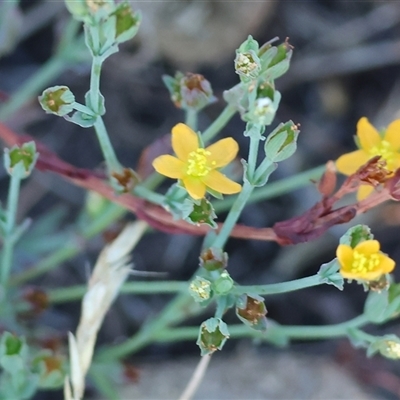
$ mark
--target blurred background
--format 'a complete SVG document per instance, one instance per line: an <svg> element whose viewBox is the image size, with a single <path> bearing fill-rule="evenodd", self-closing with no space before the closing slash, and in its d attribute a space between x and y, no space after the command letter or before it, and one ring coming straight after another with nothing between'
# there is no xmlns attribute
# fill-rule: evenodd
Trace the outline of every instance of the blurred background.
<svg viewBox="0 0 400 400"><path fill-rule="evenodd" d="M222 93L239 82L233 67L235 50L250 34L261 44L277 36L283 41L288 36L294 50L290 71L277 81L277 88L282 94L282 101L274 125L291 119L302 126L297 151L294 156L281 164L271 179L277 180L325 163L355 148L353 137L358 119L365 115L379 130L400 116L400 5L395 1L229 1L130 1L134 8L143 11L143 22L137 37L105 62L100 88L106 100L105 122L119 158L124 165L134 168L143 149L184 119L183 112L175 108L161 79L162 74L174 75L176 70L203 74L211 83L218 101L204 110L199 117L199 129L205 129L224 108ZM40 0L22 0L13 17L13 23L0 32L0 116L10 97L51 59L69 17L62 1ZM315 274L321 264L332 259L339 239L349 226L341 225L334 228L314 242L282 248L274 243L231 239L227 247L230 274L240 284L271 283ZM289 350L276 350L262 343L255 351L270 359L289 352L288 365L300 365L290 373L309 383L313 374L306 377L297 373L310 365L309 360L324 360L370 392L373 398L394 399L400 397L400 365L377 357L367 360L364 350L354 350L345 340L309 343L294 343ZM43 112L33 97L16 112L1 116L4 123L19 133L28 133L45 144L65 160L79 167L93 169L102 168L102 157L94 133ZM342 293L332 287L318 287L267 299L268 316L282 324L333 324L352 318L362 311L365 295L361 286L351 284ZM136 270L166 273L167 279L188 280L196 268L201 239L185 235L170 235L152 232L140 242L133 255ZM35 172L22 188L19 218L30 217L35 222L51 210L61 213L59 231L67 229L85 202L85 192L53 175ZM168 297L158 296L120 296L107 316L99 337L99 343L119 342L133 334L145 320L163 308ZM279 221L301 214L320 199L317 190L311 185L287 195L247 206L242 215L240 222L251 226L268 227ZM83 244L81 254L53 271L29 283L43 289L86 283L88 267L93 265L105 239L98 237ZM400 263L400 205L388 202L351 223L368 223L385 252ZM150 363L199 354L194 341L174 344L150 346L130 359L140 372L142 362ZM79 316L79 302L51 307L39 316L35 323L62 333L75 329ZM42 88L53 85L68 85L80 102L89 85L90 62L79 62L63 70ZM222 136L232 136L239 142L241 156L247 155L247 139L242 136L244 124L236 115L222 132ZM37 262L50 248L31 253L28 244L21 243L17 256L20 271ZM223 350L227 357L237 357L247 342L230 341ZM372 327L370 332L400 334L400 325L394 321L381 328ZM6 173L1 169L1 199L5 201L8 182ZM304 394L298 389L299 398L330 398L325 392ZM206 314L188 323L199 324L209 315ZM234 314L226 316L226 323L236 322ZM280 396L268 398L291 398L287 393ZM135 218L128 214L126 220Z"/></svg>

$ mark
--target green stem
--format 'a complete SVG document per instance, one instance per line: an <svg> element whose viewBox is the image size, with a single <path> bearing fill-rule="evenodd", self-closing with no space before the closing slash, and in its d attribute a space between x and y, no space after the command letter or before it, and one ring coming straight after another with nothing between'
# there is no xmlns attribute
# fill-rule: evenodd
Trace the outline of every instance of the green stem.
<svg viewBox="0 0 400 400"><path fill-rule="evenodd" d="M96 114L100 115L100 78L103 59L95 55L92 62L90 80L90 104L93 110Z"/></svg>
<svg viewBox="0 0 400 400"><path fill-rule="evenodd" d="M120 344L115 345L99 350L96 359L98 362L114 360L125 356L130 353L135 352L153 342L156 336L165 329L166 326L178 323L190 316L193 316L205 310L196 304L198 303L187 301L190 299L190 295L186 292L182 292L171 301L157 318L153 318L149 323L143 326L137 334Z"/></svg>
<svg viewBox="0 0 400 400"><path fill-rule="evenodd" d="M4 120L10 116L19 109L29 100L34 97L66 69L73 63L78 61L75 57L75 49L79 48L82 40L81 36L75 39L73 39L80 25L78 22L71 19L63 33L59 46L55 55L51 58L32 75L28 79L17 91L12 94L11 98L0 106L0 120ZM79 62L84 61L80 55Z"/></svg>
<svg viewBox="0 0 400 400"><path fill-rule="evenodd" d="M105 126L102 117L98 116L94 125L95 130L97 135L107 167L109 176L111 176L113 172L118 172L118 173L122 171L122 167L117 158L110 140Z"/></svg>
<svg viewBox="0 0 400 400"><path fill-rule="evenodd" d="M62 263L78 254L81 250L81 244L74 238L62 248L57 250L42 260L33 267L17 275L12 276L10 280L10 284L15 285L19 285L29 280L37 277L57 267ZM102 231L112 223L126 213L125 209L111 202L101 215L88 225L84 229L81 233L81 238L88 240Z"/></svg>
<svg viewBox="0 0 400 400"><path fill-rule="evenodd" d="M314 275L312 276L298 279L291 281L273 284L260 285L240 286L234 287L230 294L239 295L249 293L256 293L260 295L268 295L279 294L299 290L310 287L321 285L327 283L322 281L320 275Z"/></svg>
<svg viewBox="0 0 400 400"><path fill-rule="evenodd" d="M289 339L313 340L320 339L325 339L342 337L346 337L349 329L359 328L369 323L369 320L363 315L345 322L334 325L318 326L285 326L277 324L271 321L267 331L263 332L253 330L243 324L231 325L229 327L230 338L240 338L251 337L269 341L269 338L280 336ZM192 340L198 337L199 327L184 327L182 328L172 328L163 330L158 333L155 340L159 342L173 342L183 340Z"/></svg>
<svg viewBox="0 0 400 400"><path fill-rule="evenodd" d="M9 117L26 103L30 99L38 94L48 83L56 78L68 65L65 60L56 55L48 61L35 73L15 92L7 102L2 104L0 108L0 120L4 120Z"/></svg>
<svg viewBox="0 0 400 400"><path fill-rule="evenodd" d="M202 135L204 142L208 142L209 141L217 135L226 125L236 112L236 109L232 108L231 106L227 105L221 113L213 122L202 134Z"/></svg>
<svg viewBox="0 0 400 400"><path fill-rule="evenodd" d="M242 190L236 199L221 229L213 243L213 247L219 248L223 248L244 207L252 192L254 188L248 181L245 181L243 185Z"/></svg>
<svg viewBox="0 0 400 400"><path fill-rule="evenodd" d="M14 244L13 234L15 227L20 187L21 178L12 174L9 187L7 205L6 219L3 243L1 273L1 282L4 291L7 288L12 264Z"/></svg>
<svg viewBox="0 0 400 400"><path fill-rule="evenodd" d="M259 142L260 142L259 138L256 138L252 136L250 138L250 143L248 159L249 160L248 164L247 175L248 173L248 177L253 183L255 178L256 163L258 154Z"/></svg>
<svg viewBox="0 0 400 400"><path fill-rule="evenodd" d="M197 130L197 126L198 114L197 110L189 109L187 109L186 112L185 124L189 126L192 130L196 132Z"/></svg>
<svg viewBox="0 0 400 400"><path fill-rule="evenodd" d="M188 282L175 281L145 282L141 281L139 282L128 282L123 285L120 290L119 294L138 294L147 295L171 293L181 292L187 290ZM82 298L87 291L87 285L75 285L77 286L63 287L47 291L47 295L50 302L54 304L78 300Z"/></svg>
<svg viewBox="0 0 400 400"><path fill-rule="evenodd" d="M164 203L164 196L154 192L141 185L137 185L134 189L134 194L135 194L140 197L145 199L150 202L154 204L163 205Z"/></svg>
<svg viewBox="0 0 400 400"><path fill-rule="evenodd" d="M319 179L325 170L325 165L320 166L275 182L270 183L262 188L256 188L251 195L247 203L252 203L272 198L292 191L299 188L309 185L311 180L315 180ZM230 196L230 197L213 203L213 206L217 214L230 209L236 200L238 196Z"/></svg>

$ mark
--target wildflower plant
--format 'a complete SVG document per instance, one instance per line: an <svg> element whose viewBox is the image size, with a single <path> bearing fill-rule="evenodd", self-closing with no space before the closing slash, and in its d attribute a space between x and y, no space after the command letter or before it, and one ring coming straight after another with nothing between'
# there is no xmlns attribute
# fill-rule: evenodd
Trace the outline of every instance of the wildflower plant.
<svg viewBox="0 0 400 400"><path fill-rule="evenodd" d="M250 202L273 197L274 185L269 179L281 162L294 155L301 136L299 125L291 121L274 123L281 97L276 80L289 70L293 49L288 40L278 44L276 38L262 45L250 36L237 48L233 66L239 82L222 94L227 106L203 132L197 126L198 113L217 100L209 82L199 74L177 72L174 77L163 76L172 101L185 115L171 127L170 139L173 155L168 147L149 162L155 171L147 176L119 162L103 120L107 102L100 91L101 64L119 50L119 45L133 38L140 27L141 14L128 3L111 0L64 0L74 20L64 39L63 48L56 53L57 66L68 51L74 55L68 62L82 61L82 43L86 45L91 65L90 85L84 99L79 100L67 86L55 86L45 89L38 98L43 110L96 133L106 166L105 176L68 164L38 141L28 141L0 123L0 136L9 147L4 151L4 166L11 179L7 201L0 209L0 232L2 240L0 284L0 310L5 327L0 340L0 398L30 398L41 388L64 388L65 399L83 399L87 373L107 397L117 397L107 372L121 373L120 360L152 343L185 339L197 341L203 361L198 366L205 368L212 354L223 349L226 341L241 337L255 338L280 346L288 345L292 339L324 339L332 337L346 337L357 347L365 348L368 356L378 353L393 360L400 357L400 339L394 335L375 336L363 331L368 324L382 324L397 317L400 312L400 287L391 275L396 262L384 252L367 225L356 225L344 232L334 254L313 275L292 281L244 286L231 275L226 244L230 237L273 241L282 246L312 241L325 233L330 227L349 222L358 215L389 199L400 200L400 122L396 119L380 134L363 116L357 124L357 142L359 149L323 166L283 180L282 184L287 192L314 179L322 199L301 215L279 222L269 228L254 228L238 224L243 208ZM60 216L54 215L40 226L56 244L34 267L23 270L15 267L15 249L22 237L34 238L38 226L27 221L18 224L16 219L21 180L29 177L34 168L55 173L72 184L88 191L87 201L76 221L72 222L67 233L55 233ZM353 290L344 285L350 279L362 284L367 293L362 315L336 325L320 326L285 326L274 320L273 313L268 314L268 296L328 284L340 290ZM181 233L204 236L196 270L188 283L166 280L125 282L133 267L128 254L149 227L172 234ZM88 240L122 217L127 210L135 214L138 221L125 227L113 242L102 250L87 285L24 293L25 283L76 256L82 248L76 237ZM95 350L97 335L105 315L119 292L151 294L176 292L176 296L158 316L150 317L141 330L122 342ZM81 319L75 333L68 332L68 353L62 345L51 350L40 347L39 333L18 322L21 313L40 311L42 307L77 299L82 301ZM237 112L242 120L243 136L249 142L247 155L233 137L215 138ZM203 314L213 310L199 326L184 327L178 326L191 316ZM241 156L242 176L232 176L228 165ZM20 100L12 100L0 110L0 117L6 112L11 113ZM344 205L337 201L357 191L357 201ZM237 324L229 324L223 320L230 309L237 316ZM343 183L337 184L337 171L348 176ZM167 177L169 186L164 190L158 188ZM75 27L83 22L83 35ZM222 212L227 212L224 221L219 218ZM38 83L27 82L29 89Z"/></svg>

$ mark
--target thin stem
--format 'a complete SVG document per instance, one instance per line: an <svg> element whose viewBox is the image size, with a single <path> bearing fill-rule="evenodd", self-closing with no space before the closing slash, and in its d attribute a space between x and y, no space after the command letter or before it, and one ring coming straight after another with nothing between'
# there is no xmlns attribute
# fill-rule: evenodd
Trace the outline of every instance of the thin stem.
<svg viewBox="0 0 400 400"><path fill-rule="evenodd" d="M197 303L189 301L191 297L186 290L177 295L165 308L160 315L153 319L147 324L143 326L137 334L120 344L115 345L99 350L96 359L98 362L118 359L125 356L130 353L138 351L152 342L160 332L163 332L168 325L176 324L184 320L189 316L194 316L204 311Z"/></svg>
<svg viewBox="0 0 400 400"><path fill-rule="evenodd" d="M57 267L65 261L74 257L81 251L81 241L79 241L74 238L62 248L55 251L42 260L33 267L17 275L12 276L10 280L10 285L19 285L27 281L43 274ZM111 202L101 215L92 222L86 226L81 234L81 238L88 240L102 231L113 222L121 217L126 213L125 209Z"/></svg>
<svg viewBox="0 0 400 400"><path fill-rule="evenodd" d="M197 126L198 114L197 110L189 109L185 111L187 112L186 113L185 124L189 126L192 130L196 132L197 130Z"/></svg>
<svg viewBox="0 0 400 400"><path fill-rule="evenodd" d="M223 248L244 207L254 188L249 182L245 181L243 185L242 190L236 199L235 203L233 204L227 217L221 229L213 243L213 247L219 248Z"/></svg>
<svg viewBox="0 0 400 400"><path fill-rule="evenodd" d="M202 135L204 142L208 142L209 141L217 135L226 125L236 112L236 109L232 108L231 106L227 105L221 113L213 122L202 134Z"/></svg>
<svg viewBox="0 0 400 400"><path fill-rule="evenodd" d="M15 227L20 187L21 179L17 176L11 175L10 183L9 187L7 205L6 220L3 243L1 272L1 283L5 291L7 289L12 264L14 243L13 234Z"/></svg>
<svg viewBox="0 0 400 400"><path fill-rule="evenodd" d="M251 329L243 324L229 325L230 338L247 338L251 337L268 341L273 337L281 336L290 339L312 340L321 339L325 339L341 337L346 337L350 329L359 328L366 325L370 322L365 315L361 315L349 320L335 325L317 326L312 325L308 326L286 326L277 324L273 321L269 319L269 326L267 332L262 332ZM172 328L160 331L156 338L156 342L173 342L181 340L192 340L198 337L199 327L184 327L182 328Z"/></svg>
<svg viewBox="0 0 400 400"><path fill-rule="evenodd" d="M145 199L154 204L163 205L164 203L164 196L154 192L141 185L137 185L134 189L134 193L138 196Z"/></svg>
<svg viewBox="0 0 400 400"><path fill-rule="evenodd" d="M190 380L181 396L180 395L179 400L190 400L193 396L197 390L204 376L208 366L211 359L211 354L202 356Z"/></svg>
<svg viewBox="0 0 400 400"><path fill-rule="evenodd" d="M95 55L92 62L90 80L90 104L93 110L96 114L100 114L100 108L99 110L100 102L100 78L103 59Z"/></svg>
<svg viewBox="0 0 400 400"><path fill-rule="evenodd" d="M110 140L105 126L102 117L98 116L94 125L95 130L97 135L108 170L109 176L111 176L113 172L121 172L122 167L117 158Z"/></svg>
<svg viewBox="0 0 400 400"><path fill-rule="evenodd" d="M20 87L17 91L13 93L11 97L7 102L2 104L0 108L0 120L4 120L9 117L26 103L30 99L35 96L51 81L55 79L62 71L66 69L69 64L63 59L62 59L56 55L49 60Z"/></svg>
<svg viewBox="0 0 400 400"><path fill-rule="evenodd" d="M326 283L321 280L321 278L319 275L312 275L314 276L307 277L285 282L273 284L261 285L239 286L232 288L231 294L239 295L249 293L256 293L260 295L268 295L279 294L299 290L306 288L321 285Z"/></svg>
<svg viewBox="0 0 400 400"><path fill-rule="evenodd" d="M256 188L251 195L247 203L252 203L272 198L292 191L299 188L309 185L311 180L315 180L319 179L325 170L325 165L317 167L278 181L272 182L261 188ZM230 196L230 197L213 203L213 206L217 214L230 209L236 200L238 196Z"/></svg>
<svg viewBox="0 0 400 400"><path fill-rule="evenodd" d="M248 159L248 171L247 171L249 179L251 179L253 183L254 182L256 165L258 152L259 144L260 141L259 138L251 136L250 139L250 143Z"/></svg>
<svg viewBox="0 0 400 400"><path fill-rule="evenodd" d="M137 294L146 295L161 294L181 292L187 290L187 282L174 281L146 282L141 281L137 282L128 282L123 285L120 290L119 294ZM78 300L82 298L87 291L87 285L75 285L77 286L63 287L47 291L48 301L55 304Z"/></svg>

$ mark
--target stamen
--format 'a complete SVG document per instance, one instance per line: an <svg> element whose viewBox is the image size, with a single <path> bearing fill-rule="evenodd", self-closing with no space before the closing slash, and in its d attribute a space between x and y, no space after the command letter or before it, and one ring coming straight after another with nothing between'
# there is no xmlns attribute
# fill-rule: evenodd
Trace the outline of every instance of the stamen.
<svg viewBox="0 0 400 400"><path fill-rule="evenodd" d="M394 161L395 157L395 152L392 146L388 141L384 140L382 140L379 145L373 147L369 150L369 154L374 157L378 155L380 155L386 162L388 169L392 169L390 164Z"/></svg>
<svg viewBox="0 0 400 400"><path fill-rule="evenodd" d="M195 177L201 177L206 176L210 172L212 168L209 164L207 157L211 155L211 153L203 148L200 148L196 150L189 153L186 174ZM215 163L210 164L216 164Z"/></svg>
<svg viewBox="0 0 400 400"><path fill-rule="evenodd" d="M354 251L353 256L353 261L351 266L351 270L354 272L360 273L364 273L373 271L380 263L380 258L379 254L375 254L367 255Z"/></svg>

